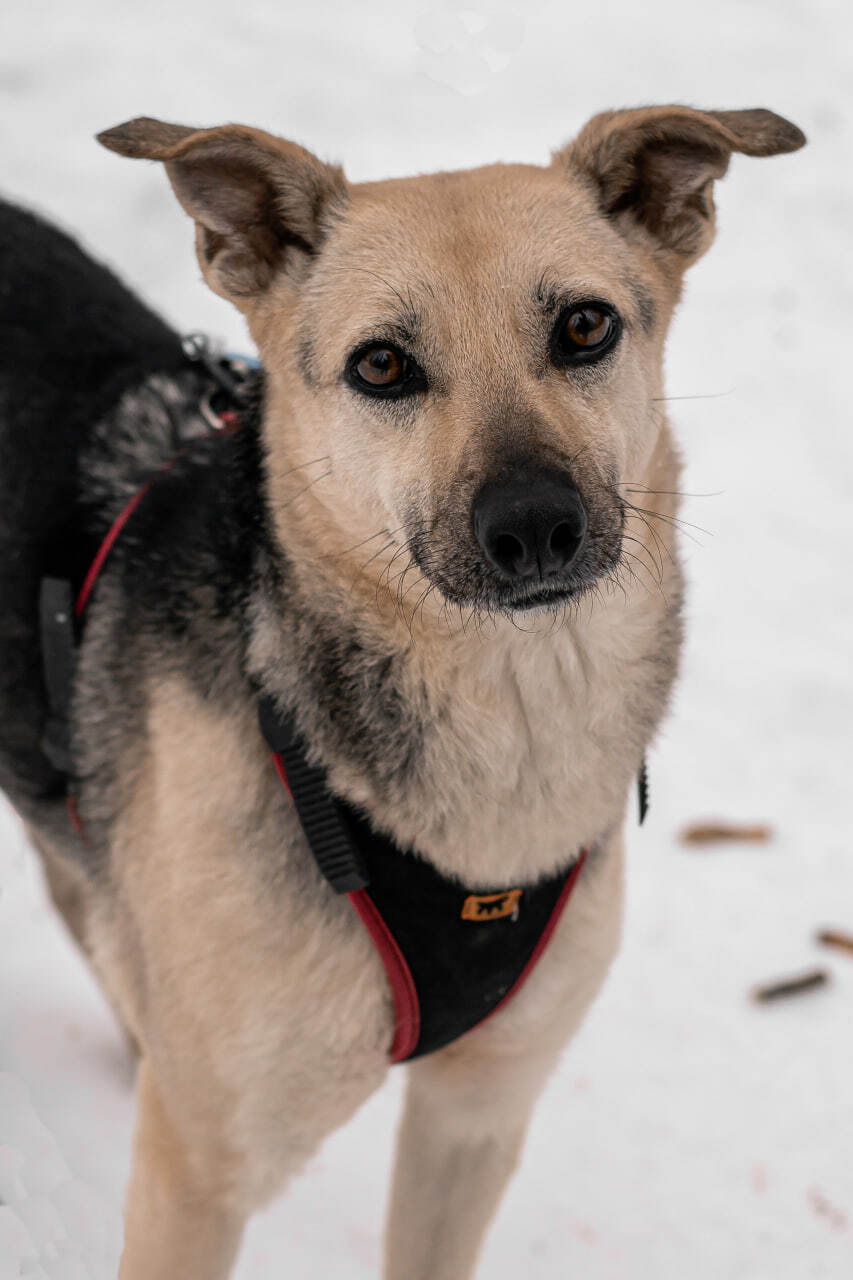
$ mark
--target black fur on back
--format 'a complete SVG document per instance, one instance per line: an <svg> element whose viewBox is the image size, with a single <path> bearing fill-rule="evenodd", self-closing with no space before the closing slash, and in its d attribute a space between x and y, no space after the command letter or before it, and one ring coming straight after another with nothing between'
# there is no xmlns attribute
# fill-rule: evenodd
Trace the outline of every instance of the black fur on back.
<svg viewBox="0 0 853 1280"><path fill-rule="evenodd" d="M38 586L47 573L79 581L97 542L88 527L79 466L95 431L124 392L155 370L176 371L186 364L178 336L139 301L107 269L91 260L68 236L32 214L0 200L0 784L26 814L34 803L64 796L64 781L45 757L39 745L46 712L37 621Z"/></svg>

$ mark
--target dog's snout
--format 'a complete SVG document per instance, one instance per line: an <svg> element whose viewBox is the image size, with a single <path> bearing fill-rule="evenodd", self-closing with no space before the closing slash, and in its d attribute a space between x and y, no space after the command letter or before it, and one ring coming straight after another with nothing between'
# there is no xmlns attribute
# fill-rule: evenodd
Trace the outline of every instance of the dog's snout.
<svg viewBox="0 0 853 1280"><path fill-rule="evenodd" d="M569 567L578 554L586 536L588 522L586 508L576 487L568 473L553 469L517 469L510 474L484 483L474 502L474 533L487 561L509 578L546 580L559 574Z"/></svg>

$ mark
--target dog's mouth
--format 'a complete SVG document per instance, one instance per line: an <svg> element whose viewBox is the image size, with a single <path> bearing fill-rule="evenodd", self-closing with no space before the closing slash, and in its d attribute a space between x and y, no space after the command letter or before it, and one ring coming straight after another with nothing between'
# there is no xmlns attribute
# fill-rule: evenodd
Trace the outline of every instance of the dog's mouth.
<svg viewBox="0 0 853 1280"><path fill-rule="evenodd" d="M542 611L556 613L575 603L600 584L607 575L614 571L619 561L619 547L610 548L604 556L600 554L601 549L592 545L576 562L569 573L549 579L532 579L521 583L490 580L480 592L479 600L486 609L511 614L520 614Z"/></svg>
<svg viewBox="0 0 853 1280"><path fill-rule="evenodd" d="M490 614L519 615L541 612L559 613L577 602L618 571L621 554L622 532L618 526L603 536L592 536L588 538L581 553L565 574L516 580L507 579L466 546L440 556L425 538L411 539L412 557L423 575L448 603L454 606Z"/></svg>
<svg viewBox="0 0 853 1280"><path fill-rule="evenodd" d="M562 606L579 596L584 588L567 584L559 587L549 587L541 586L537 589L530 588L494 594L490 603L492 607L508 612L523 613L538 610L556 611Z"/></svg>

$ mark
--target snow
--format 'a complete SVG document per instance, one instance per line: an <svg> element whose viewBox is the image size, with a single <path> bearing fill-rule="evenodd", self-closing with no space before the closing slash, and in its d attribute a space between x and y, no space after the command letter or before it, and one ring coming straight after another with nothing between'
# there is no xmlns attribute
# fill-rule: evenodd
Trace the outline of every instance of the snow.
<svg viewBox="0 0 853 1280"><path fill-rule="evenodd" d="M384 3L288 5L44 2L4 10L0 43L5 192L50 214L81 237L181 328L204 329L245 350L241 319L199 283L187 224L157 166L125 163L94 145L91 134L138 113L203 124L235 119L280 130L363 179L509 158L540 162L598 109L677 100L712 106L771 106L803 126L811 141L804 153L765 161L736 159L719 191L720 238L693 273L668 349L669 392L671 407L687 462L687 520L703 528L684 544L690 578L689 641L677 703L651 759L652 809L644 829L631 831L625 944L605 991L541 1099L523 1161L485 1246L479 1277L691 1280L840 1280L853 1274L853 1071L853 958L820 952L812 938L818 925L853 927L853 869L847 855L853 636L848 365L853 296L850 42L853 20L834 0L719 0L715 5L601 0L595 6ZM17 819L0 808L0 1280L105 1280L115 1274L132 1120L132 1074L114 1024L91 978L51 913ZM237 1280L282 1275L363 1280L378 1275L383 1210L402 1076L398 1073L249 1230ZM770 821L777 835L769 845L687 850L676 841L678 827L701 816ZM828 989L760 1008L746 998L750 984L819 961L833 971Z"/></svg>

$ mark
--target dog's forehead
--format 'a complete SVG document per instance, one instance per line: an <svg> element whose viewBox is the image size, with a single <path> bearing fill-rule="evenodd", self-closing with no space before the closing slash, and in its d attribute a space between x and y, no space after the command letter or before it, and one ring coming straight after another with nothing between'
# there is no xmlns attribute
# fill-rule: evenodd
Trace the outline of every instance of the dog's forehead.
<svg viewBox="0 0 853 1280"><path fill-rule="evenodd" d="M630 299L630 281L636 274L635 255L597 209L593 192L579 179L573 181L559 170L529 165L498 164L483 168L352 185L350 201L338 221L317 266L311 291L316 299L345 294L355 322L367 323L394 305L434 322L444 313L469 305L473 297L503 309L518 299L529 298L541 283L612 298L615 303Z"/></svg>

